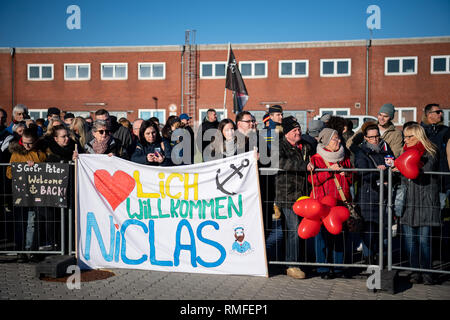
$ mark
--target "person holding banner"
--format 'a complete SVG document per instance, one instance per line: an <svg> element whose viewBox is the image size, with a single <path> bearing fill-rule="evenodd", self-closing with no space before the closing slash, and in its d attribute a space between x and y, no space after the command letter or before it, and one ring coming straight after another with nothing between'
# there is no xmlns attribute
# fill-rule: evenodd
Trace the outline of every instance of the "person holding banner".
<svg viewBox="0 0 450 320"><path fill-rule="evenodd" d="M113 137L110 130L107 122L103 120L95 120L92 129L92 134L94 138L85 145L85 149L86 153L93 154L107 154L110 156L114 155L115 156L123 158L126 157L126 151L122 147L121 141Z"/></svg>
<svg viewBox="0 0 450 320"><path fill-rule="evenodd" d="M139 141L137 144L136 148L131 157L131 161L142 164L156 166L169 166L170 164L168 158L167 160L165 155L166 147L163 142L157 124L149 120L145 120L141 125L139 133Z"/></svg>
<svg viewBox="0 0 450 320"><path fill-rule="evenodd" d="M275 200L276 204L280 207L285 219L286 239L285 261L292 262L299 262L300 254L300 239L297 232L300 221L300 217L294 213L292 207L298 198L307 194L307 170L313 171L313 167L309 163L309 159L312 154L312 147L305 141L301 139L301 128L295 117L289 116L282 120L283 135L280 140L279 149L279 169L284 170L277 173L275 180L275 189L276 187ZM286 271L288 276L298 279L303 279L307 276L297 265L293 264L288 266Z"/></svg>
<svg viewBox="0 0 450 320"><path fill-rule="evenodd" d="M75 159L75 152L77 149L77 153L81 153L82 148L78 144L77 142L72 139L67 128L63 125L59 125L52 128L52 139L48 139L48 147L46 151L47 157L47 162L68 162Z"/></svg>
<svg viewBox="0 0 450 320"><path fill-rule="evenodd" d="M37 249L36 234L36 227L39 217L39 213L38 208L20 207L13 207L13 210L15 218L15 235L16 247L20 250L24 250L29 251ZM36 162L44 162L46 159L46 154L38 148L42 140L38 138L36 129L30 128L26 128L23 133L19 141L14 141L8 146L11 153L10 163L19 162L27 162L28 167L32 167ZM19 256L18 262L26 262L29 260L35 260L36 256L21 254ZM11 166L7 167L6 175L8 179L12 179L12 173ZM39 234L39 229L37 233Z"/></svg>

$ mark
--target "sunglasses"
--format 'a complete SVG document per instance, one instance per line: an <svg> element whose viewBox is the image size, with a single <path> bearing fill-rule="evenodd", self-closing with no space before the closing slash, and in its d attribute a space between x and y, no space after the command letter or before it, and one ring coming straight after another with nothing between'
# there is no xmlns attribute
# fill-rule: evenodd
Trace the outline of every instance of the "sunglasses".
<svg viewBox="0 0 450 320"><path fill-rule="evenodd" d="M436 111L432 111L429 113L434 113L439 114L443 113L443 110L434 110Z"/></svg>
<svg viewBox="0 0 450 320"><path fill-rule="evenodd" d="M100 135L107 134L107 135L110 134L111 131L109 130L99 130L97 131Z"/></svg>
<svg viewBox="0 0 450 320"><path fill-rule="evenodd" d="M241 122L250 123L254 123L257 121L253 120L240 120Z"/></svg>

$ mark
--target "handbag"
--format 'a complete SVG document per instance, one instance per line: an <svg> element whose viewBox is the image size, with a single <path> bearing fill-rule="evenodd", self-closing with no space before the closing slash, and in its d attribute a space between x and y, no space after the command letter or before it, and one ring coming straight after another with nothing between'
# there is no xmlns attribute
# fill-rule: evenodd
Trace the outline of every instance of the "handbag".
<svg viewBox="0 0 450 320"><path fill-rule="evenodd" d="M346 224L349 231L350 232L356 232L358 233L362 231L364 227L364 222L363 218L357 210L355 204L347 200L342 190L342 188L335 174L333 174L334 181L336 185L338 191L340 195L342 200L347 208L348 208L350 213L350 217L347 219ZM323 159L328 168L330 168L330 166L327 160Z"/></svg>

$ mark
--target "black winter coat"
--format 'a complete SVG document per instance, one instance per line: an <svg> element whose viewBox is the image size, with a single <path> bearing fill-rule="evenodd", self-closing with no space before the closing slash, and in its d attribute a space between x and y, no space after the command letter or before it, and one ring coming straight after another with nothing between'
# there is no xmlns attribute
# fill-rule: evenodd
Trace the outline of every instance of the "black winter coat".
<svg viewBox="0 0 450 320"><path fill-rule="evenodd" d="M307 180L308 173L306 170L310 158L313 154L311 145L305 141L301 140L302 149L292 146L284 136L280 139L279 150L279 169L285 170L277 173L275 180L275 186L276 190L275 195L275 201L279 208L291 208L298 198L302 196L306 196L310 194L310 189Z"/></svg>
<svg viewBox="0 0 450 320"><path fill-rule="evenodd" d="M405 200L405 209L401 219L401 223L412 227L425 226L440 226L441 222L440 215L439 186L439 176L435 175L425 174L422 172L437 171L439 167L438 157L434 157L426 151L421 159L424 164L417 179L408 179L402 176L402 184L406 185Z"/></svg>
<svg viewBox="0 0 450 320"><path fill-rule="evenodd" d="M360 172L359 175L357 191L357 199L361 214L365 221L379 222L379 218L380 176L379 172ZM372 150L367 146L367 142L363 142L355 151L355 167L361 169L372 169L377 168L378 165L385 165L385 161L384 157L387 155L393 156L393 153L388 144L383 141L381 142L385 143L379 152ZM385 207L387 199L387 186L384 187L384 197L383 212L386 213ZM387 169L383 173L384 182L387 182ZM387 221L385 218L383 221Z"/></svg>

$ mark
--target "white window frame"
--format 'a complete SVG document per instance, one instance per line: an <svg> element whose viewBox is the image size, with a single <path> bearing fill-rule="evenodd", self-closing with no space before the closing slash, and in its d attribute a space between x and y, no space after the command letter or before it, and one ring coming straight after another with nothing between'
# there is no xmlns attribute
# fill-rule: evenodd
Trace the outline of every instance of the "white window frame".
<svg viewBox="0 0 450 320"><path fill-rule="evenodd" d="M320 59L320 77L350 77L351 75L351 58L335 58L331 59ZM348 62L348 72L344 74L338 74L337 71L337 63L340 62ZM323 63L326 62L333 62L333 74L323 74Z"/></svg>
<svg viewBox="0 0 450 320"><path fill-rule="evenodd" d="M138 118L142 118L141 113L142 112L150 112L152 113L156 111L157 112L163 112L163 119L159 119L161 124L165 123L166 119L166 110L164 109L138 109ZM151 117L153 117L152 115Z"/></svg>
<svg viewBox="0 0 450 320"><path fill-rule="evenodd" d="M138 65L138 80L165 80L166 76L166 63L164 62L139 62ZM163 65L163 76L161 77L155 77L153 74L153 66L156 65ZM142 77L140 73L140 68L142 65L151 67L151 73L150 77Z"/></svg>
<svg viewBox="0 0 450 320"><path fill-rule="evenodd" d="M243 78L252 79L267 78L268 74L268 64L267 60L265 61L240 61L239 64L239 69ZM257 75L259 76L254 75L255 68L255 64L259 64L262 63L265 65L265 74L263 75ZM246 75L243 75L241 69L242 71L242 64L251 64L251 74L250 76Z"/></svg>
<svg viewBox="0 0 450 320"><path fill-rule="evenodd" d="M28 113L30 116L31 112L39 112L40 116L37 118L32 120L38 120L36 119L43 118L45 120L47 120L47 115L48 109L28 109Z"/></svg>
<svg viewBox="0 0 450 320"><path fill-rule="evenodd" d="M430 70L431 74L449 74L450 72L450 55L440 55L436 56L431 56L430 61ZM434 62L433 64L435 58L446 58L446 70L444 71L434 71L433 68Z"/></svg>
<svg viewBox="0 0 450 320"><path fill-rule="evenodd" d="M120 62L116 63L101 63L100 66L100 70L101 80L110 81L124 80L128 80L128 63ZM125 76L124 78L117 78L115 75L115 67L113 70L113 77L111 78L105 78L103 75L103 66L119 66L117 65L122 65L126 67L126 71Z"/></svg>
<svg viewBox="0 0 450 320"><path fill-rule="evenodd" d="M342 116L342 114L337 114L338 111L346 112L346 115L350 115L351 113L351 108L320 108L319 110L319 114L318 119L326 113L330 113L334 116L339 115L337 116Z"/></svg>
<svg viewBox="0 0 450 320"><path fill-rule="evenodd" d="M279 60L279 78L305 78L309 76L309 60ZM306 74L304 75L296 75L295 72L295 63L300 63L298 62L307 64L306 65ZM284 63L291 63L292 65L292 74L290 75L283 75L282 72L282 64Z"/></svg>
<svg viewBox="0 0 450 320"><path fill-rule="evenodd" d="M396 126L401 126L405 123L403 122L402 121L402 115L403 111L413 111L413 120L410 121L417 121L417 108L415 107L399 107L401 108L395 107L395 110L398 115L397 117L398 121L392 123Z"/></svg>
<svg viewBox="0 0 450 320"><path fill-rule="evenodd" d="M29 81L50 81L54 80L54 64L28 64L27 67L27 77ZM39 78L30 78L30 67L39 67ZM42 67L51 67L51 78L42 78Z"/></svg>
<svg viewBox="0 0 450 320"><path fill-rule="evenodd" d="M202 123L205 116L202 117L202 113L204 112L206 116L207 109L208 110L210 110L205 108L203 109L199 109L198 112L198 123L200 124ZM229 110L221 108L217 108L216 110L215 108L216 113L222 112L224 111L223 119L227 118L227 111ZM220 122L219 118L218 116L218 121Z"/></svg>
<svg viewBox="0 0 450 320"><path fill-rule="evenodd" d="M89 63L65 63L64 66L64 80L67 81L89 81L91 78L91 64ZM66 75L66 66L73 66L77 67L76 70L76 77L74 78L67 78ZM78 71L78 67L80 66L87 66L88 68L88 77L86 78L79 78Z"/></svg>
<svg viewBox="0 0 450 320"><path fill-rule="evenodd" d="M416 56L410 56L406 57L385 57L385 73L384 71L385 76L401 76L416 75L418 70L418 57ZM414 72L404 72L402 71L403 67L403 60L411 60L412 58L415 62L415 65ZM399 72L388 72L388 61L391 60L399 60Z"/></svg>
<svg viewBox="0 0 450 320"><path fill-rule="evenodd" d="M200 62L200 79L225 79L226 77L227 66L227 62L225 61L207 61L203 62ZM215 73L215 66L219 64L224 64L225 66L225 75L223 76L217 76ZM203 73L203 65L212 65L213 69L213 75L211 76L204 76Z"/></svg>

